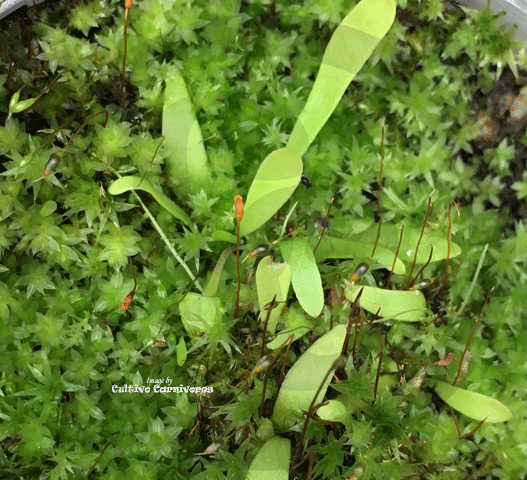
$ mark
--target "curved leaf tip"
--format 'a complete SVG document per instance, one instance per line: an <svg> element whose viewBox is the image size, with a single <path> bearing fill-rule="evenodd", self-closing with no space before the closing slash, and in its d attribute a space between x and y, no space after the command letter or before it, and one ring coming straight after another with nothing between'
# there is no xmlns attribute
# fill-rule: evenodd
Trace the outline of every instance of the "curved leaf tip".
<svg viewBox="0 0 527 480"><path fill-rule="evenodd" d="M240 223L240 235L243 236L257 229L273 216L276 211L290 198L300 181L303 166L301 157L295 150L286 147L271 152L264 160L258 170L249 190L245 204L244 218Z"/></svg>
<svg viewBox="0 0 527 480"><path fill-rule="evenodd" d="M496 399L487 396L476 392L465 390L445 382L438 380L434 387L435 390L442 400L454 409L463 414L475 420L480 421L484 420L488 423L504 422L511 418L512 414L508 408Z"/></svg>

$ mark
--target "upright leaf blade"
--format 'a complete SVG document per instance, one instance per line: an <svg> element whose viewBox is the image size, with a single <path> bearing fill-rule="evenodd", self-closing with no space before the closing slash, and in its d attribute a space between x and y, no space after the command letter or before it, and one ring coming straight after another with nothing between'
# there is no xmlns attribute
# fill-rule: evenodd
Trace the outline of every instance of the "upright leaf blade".
<svg viewBox="0 0 527 480"><path fill-rule="evenodd" d="M263 445L251 464L245 480L287 480L289 476L289 471L291 444L289 440L278 436L274 436Z"/></svg>
<svg viewBox="0 0 527 480"><path fill-rule="evenodd" d="M302 159L295 151L289 148L283 148L271 152L262 162L250 187L244 207L244 216L240 226L240 235L246 235L258 228L273 216L276 211L288 200L298 185L302 174Z"/></svg>
<svg viewBox="0 0 527 480"><path fill-rule="evenodd" d="M272 420L281 428L287 428L302 418L301 410L308 410L311 403L320 385L324 382L323 386L317 398L316 402L322 401L332 376L327 376L329 370L340 355L346 333L346 326L341 324L335 327L318 340L302 355L288 372L280 389L273 413Z"/></svg>
<svg viewBox="0 0 527 480"><path fill-rule="evenodd" d="M291 267L286 263L274 263L271 256L267 256L261 260L257 267L256 276L256 285L262 321L266 318L268 312L263 309L265 305L272 301L274 297L276 302L284 302L287 298L291 280ZM274 334L278 320L283 309L283 304L281 303L270 312L267 330L270 334Z"/></svg>
<svg viewBox="0 0 527 480"><path fill-rule="evenodd" d="M170 178L180 192L185 193L198 194L202 188L206 190L211 181L211 174L199 124L194 114L193 107L186 85L179 71L175 71L166 81L165 93L162 122L162 133L165 138L165 148L167 152L167 156L165 160Z"/></svg>
<svg viewBox="0 0 527 480"><path fill-rule="evenodd" d="M289 139L287 146L294 149L302 156L310 145L333 111L350 83L369 57L379 42L387 33L394 21L396 4L394 0L361 0L344 19L335 31L326 49L315 83L304 108L299 116Z"/></svg>
<svg viewBox="0 0 527 480"><path fill-rule="evenodd" d="M285 261L291 266L291 280L293 288L300 304L306 313L313 317L317 316L321 313L324 302L324 297L322 283L320 275L312 249L306 239L300 238L282 241L280 244L280 248Z"/></svg>
<svg viewBox="0 0 527 480"><path fill-rule="evenodd" d="M353 302L362 288L363 290L360 300L360 305L366 310L372 313L377 313L381 317L401 321L412 322L424 320L426 315L426 300L422 292L417 290L411 291L388 290L370 286L356 285L351 285L345 292L346 298Z"/></svg>
<svg viewBox="0 0 527 480"><path fill-rule="evenodd" d="M351 258L358 262L367 260L370 256L373 249L374 243L361 242L325 235L322 240L315 254L315 258L320 261L326 259ZM372 259L385 268L391 270L396 253L378 244ZM402 261L397 257L394 268L394 274L405 274L405 267ZM318 238L311 238L310 243L313 247L318 243Z"/></svg>

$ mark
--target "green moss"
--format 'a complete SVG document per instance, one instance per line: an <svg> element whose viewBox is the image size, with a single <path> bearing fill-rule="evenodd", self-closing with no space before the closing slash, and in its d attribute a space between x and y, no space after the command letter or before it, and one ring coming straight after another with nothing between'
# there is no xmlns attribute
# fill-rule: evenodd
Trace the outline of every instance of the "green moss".
<svg viewBox="0 0 527 480"><path fill-rule="evenodd" d="M145 0L133 4L129 12L126 96L119 95L124 47L122 5L89 1L82 3L59 2L39 11L29 55L17 24L0 37L0 52L8 53L14 64L8 79L8 58L0 56L0 153L3 167L0 188L0 384L0 470L15 478L84 478L87 474L110 478L242 479L261 442L257 434L265 373L251 373L260 355L255 287L242 264L242 303L238 320L233 319L237 278L234 255L228 256L217 293L225 312L218 335L188 338L177 305L187 290L200 290L227 242L214 240L215 231L235 232L233 196L246 194L261 161L274 149L283 147L308 96L329 37L351 6L345 1L229 1L218 3ZM300 185L279 215L246 237L242 253L281 236L285 214L298 202L288 221L299 237L318 237L317 218L324 217L333 196L328 236L351 239L375 221L382 122L385 118L385 158L381 216L384 224L421 226L431 190L435 204L426 229L447 232L449 199L456 198L461 214L452 207L452 234L463 253L450 261L447 289L441 290L445 260L427 266L422 277L438 277L426 293L431 324L387 324L383 383L400 382L396 372L388 369L396 357L410 380L422 363L433 363L455 352L449 375L440 365L427 365L424 388L404 396L402 385L380 391L371 408L381 334L378 324L359 328L355 355L332 383L349 404L351 429L310 423L303 455L313 450L318 478L349 478L360 464L363 479L427 475L446 479L487 474L502 479L525 476L525 291L526 232L524 222L514 221L501 210L503 185L509 185L520 201L527 193L525 176L506 179L525 134L500 140L495 148L479 149L473 107L478 89L486 95L507 68L520 71L526 66L513 58L511 34L498 27L489 10L477 13L446 9L443 1L400 1L396 22L356 78L302 159L311 188ZM164 145L160 149L164 84L174 67L183 72L212 172L212 183L185 197L171 193ZM454 421L429 387L433 377L451 381L486 294L496 286L471 345L470 367L458 385L499 399L513 411L513 422L482 426L470 440L459 441ZM117 174L143 177L184 209L193 224L185 228L150 197L139 191L148 215L134 195L111 196L107 191ZM281 349L267 379L266 402L276 400L283 361L293 365L312 340L329 329L331 313L325 306L321 318L305 321L315 330L294 342L287 354ZM197 398L196 393L112 393L112 385L148 385L148 378L171 379L174 386L214 386L213 394ZM318 265L326 294L349 279L357 262L328 260ZM10 98L22 88L19 101L42 97L7 120ZM104 108L110 113L106 128L99 117L89 122L62 151L84 120ZM349 306L333 305L333 323L347 321ZM363 283L387 282L385 272L372 268ZM54 173L43 179L44 168L53 154L61 157ZM178 365L176 348L182 338L188 349L185 365ZM136 296L126 312L119 306L134 287L137 278ZM459 415L462 434L471 431L477 424ZM393 275L392 286L404 289L407 279ZM304 319L292 296L286 308ZM213 443L223 444L213 455L202 454ZM301 435L290 431L294 451ZM469 290L481 258L479 276ZM280 262L278 247L270 251ZM190 276L202 275L194 285ZM462 315L455 312L466 301ZM271 415L264 403L263 417Z"/></svg>

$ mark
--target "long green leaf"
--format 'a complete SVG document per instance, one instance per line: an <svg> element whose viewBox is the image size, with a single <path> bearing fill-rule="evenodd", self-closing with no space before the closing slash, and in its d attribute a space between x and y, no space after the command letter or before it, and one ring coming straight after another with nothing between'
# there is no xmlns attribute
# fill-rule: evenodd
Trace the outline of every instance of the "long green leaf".
<svg viewBox="0 0 527 480"><path fill-rule="evenodd" d="M298 185L302 174L302 159L295 151L289 148L283 148L271 152L262 162L250 187L244 207L244 216L240 226L240 235L244 236L258 228L273 216L276 211L288 200Z"/></svg>
<svg viewBox="0 0 527 480"><path fill-rule="evenodd" d="M285 240L280 243L280 249L285 261L291 266L291 280L293 288L300 304L306 313L312 317L316 317L321 313L324 302L324 297L321 278L312 249L306 239L298 237L290 240Z"/></svg>
<svg viewBox="0 0 527 480"><path fill-rule="evenodd" d="M274 436L263 445L251 464L245 480L287 480L289 476L289 469L291 444L289 440L278 436Z"/></svg>
<svg viewBox="0 0 527 480"><path fill-rule="evenodd" d="M221 275L226 261L228 256L233 252L235 247L233 245L229 245L221 254L208 282L203 291L204 296L212 297L216 294L220 281Z"/></svg>
<svg viewBox="0 0 527 480"><path fill-rule="evenodd" d="M289 139L287 146L297 151L299 155L303 155L331 114L340 100L345 90L369 57L379 42L386 34L394 21L396 5L395 0L361 0L344 19L333 34L327 47L313 87L306 104L299 116Z"/></svg>
<svg viewBox="0 0 527 480"><path fill-rule="evenodd" d="M275 302L285 302L287 298L291 281L291 267L286 263L277 263L273 262L272 256L267 256L259 262L256 272L256 285L262 321L266 318L268 312L262 308L275 298ZM282 311L284 307L283 303L280 303L277 307L272 310L270 314L267 326L267 330L270 334L274 333Z"/></svg>
<svg viewBox="0 0 527 480"><path fill-rule="evenodd" d="M508 408L496 399L474 392L465 390L442 381L437 380L434 388L440 398L457 411L475 420L480 421L484 420L489 423L503 422L508 420L513 416Z"/></svg>
<svg viewBox="0 0 527 480"><path fill-rule="evenodd" d="M370 256L374 244L327 236L326 234L323 238L315 254L315 258L319 261L326 259L351 258L358 262L366 260ZM378 245L372 259L385 268L391 270L395 256L395 253L384 247ZM403 262L397 257L394 270L394 274L405 274L405 267ZM309 243L314 247L318 241L318 238L312 238Z"/></svg>
<svg viewBox="0 0 527 480"><path fill-rule="evenodd" d="M192 223L189 216L176 204L172 200L162 193L155 189L149 181L136 176L126 176L118 179L110 185L108 192L113 195L118 195L131 190L142 190L151 194L158 203L176 218L181 220L185 223L190 226Z"/></svg>
<svg viewBox="0 0 527 480"><path fill-rule="evenodd" d="M360 299L360 305L366 310L372 313L378 313L382 317L399 321L413 322L425 320L426 311L426 300L422 292L418 290L408 291L388 290L370 286L356 285L351 285L345 292L345 297L352 302L354 301L361 289L364 289Z"/></svg>
<svg viewBox="0 0 527 480"><path fill-rule="evenodd" d="M274 408L272 419L278 427L283 429L288 428L302 418L301 410L308 410L311 403L320 385L324 382L323 386L317 398L316 403L322 401L332 376L326 376L329 370L340 355L346 333L346 326L341 324L335 327L329 332L315 342L296 362L287 374L281 387Z"/></svg>
<svg viewBox="0 0 527 480"><path fill-rule="evenodd" d="M165 148L167 155L165 161L170 179L174 184L179 192L186 194L198 194L203 188L207 193L211 180L211 172L208 162L200 127L193 111L193 106L186 85L179 71L175 71L167 77L163 107L162 126L162 133L165 138Z"/></svg>
<svg viewBox="0 0 527 480"><path fill-rule="evenodd" d="M448 244L446 235L440 232L425 230L419 246L416 261L417 264L424 264L429 259L431 248L433 245L433 253L431 258L431 262L443 260L447 257L448 251ZM399 257L404 261L409 263L413 262L414 257L421 233L421 227L417 228L406 225L404 230L399 252ZM400 237L400 226L390 224L382 225L380 243L389 248L396 248ZM377 233L377 225L357 236L364 242L373 242ZM450 258L455 257L461 253L461 248L451 240L450 245Z"/></svg>

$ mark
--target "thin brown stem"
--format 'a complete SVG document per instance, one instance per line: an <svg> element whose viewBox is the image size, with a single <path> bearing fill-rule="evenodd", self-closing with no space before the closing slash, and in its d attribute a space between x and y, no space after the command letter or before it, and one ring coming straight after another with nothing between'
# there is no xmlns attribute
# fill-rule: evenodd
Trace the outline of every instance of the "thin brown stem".
<svg viewBox="0 0 527 480"><path fill-rule="evenodd" d="M402 222L402 226L398 244L395 254L394 259L386 285L386 289L389 289L391 281L394 271L401 245L404 231L404 222Z"/></svg>
<svg viewBox="0 0 527 480"><path fill-rule="evenodd" d="M449 204L448 215L448 219L447 242L447 254L446 261L445 272L443 280L442 289L443 290L445 289L448 281L448 274L450 257L451 245L450 241L451 235L451 223L452 225L451 216L451 208L453 203L455 205L458 212L458 217L460 214L459 209L456 202L452 199Z"/></svg>
<svg viewBox="0 0 527 480"><path fill-rule="evenodd" d="M435 190L430 194L428 201L427 213L423 222L421 232L416 246L412 265L408 276L406 288L407 289L409 288L411 281L412 274L415 267L416 262L419 248L424 232L425 226L426 228L428 218L431 212L432 204L431 197Z"/></svg>
<svg viewBox="0 0 527 480"><path fill-rule="evenodd" d="M320 244L328 224L331 207L333 202L335 198L333 197L330 202L325 220L322 231L317 244L313 251L314 254L318 248L318 247Z"/></svg>
<svg viewBox="0 0 527 480"><path fill-rule="evenodd" d="M277 295L275 294L271 302L267 305L268 307L267 313L263 328L262 344L261 351L261 355L259 356L263 357L265 352L265 340L267 333L267 328L270 317L273 309L278 305L276 302L276 297Z"/></svg>
<svg viewBox="0 0 527 480"><path fill-rule="evenodd" d="M88 471L84 479L87 480L90 474L94 469L101 459L106 450L111 443L112 442L108 441L103 448L101 452L93 464Z"/></svg>
<svg viewBox="0 0 527 480"><path fill-rule="evenodd" d="M380 374L382 366L382 362L384 353L384 349L386 337L383 327L381 323L381 336L380 341L379 358L374 387L374 393L372 403L372 407L374 404L376 399Z"/></svg>
<svg viewBox="0 0 527 480"><path fill-rule="evenodd" d="M284 347L285 343L276 350L276 354L274 355L273 360L271 364L265 373L263 382L262 383L262 397L261 402L259 408L259 413L260 417L263 417L263 411L265 399L267 384L270 373L278 360L280 350ZM285 356L287 359L287 355L289 350L287 347ZM294 338L291 334L291 340Z"/></svg>
<svg viewBox="0 0 527 480"><path fill-rule="evenodd" d="M11 79L12 75L12 70L13 62L9 54L5 52L0 52L0 56L1 54L8 62L8 70L5 83L4 82L4 87L7 91L9 88L9 83Z"/></svg>
<svg viewBox="0 0 527 480"><path fill-rule="evenodd" d="M239 195L234 196L235 206L235 215L237 222L236 236L237 238L236 252L237 266L237 286L236 305L235 309L234 318L238 318L239 308L239 300L241 285L240 262L240 224L243 218L244 213L243 198Z"/></svg>
<svg viewBox="0 0 527 480"><path fill-rule="evenodd" d="M341 355L345 356L347 351L349 342L349 338L351 331L352 319L354 319L355 329L354 343L352 353L352 360L355 354L355 349L357 337L357 327L359 322L360 312L360 299L364 290L364 287L362 287L350 308L350 312L346 326L346 335L341 352Z"/></svg>
<svg viewBox="0 0 527 480"><path fill-rule="evenodd" d="M125 0L125 6L124 29L124 46L123 61L121 81L120 85L119 94L121 104L124 108L125 99L124 94L125 90L126 76L125 70L126 66L127 48L127 42L128 14L132 4L132 0Z"/></svg>
<svg viewBox="0 0 527 480"><path fill-rule="evenodd" d="M378 224L377 234L373 249L372 248L372 252L370 256L370 259L373 259L380 237L382 224L382 218L379 217Z"/></svg>
<svg viewBox="0 0 527 480"><path fill-rule="evenodd" d="M329 376L337 369L344 365L345 360L345 356L339 356L333 363L327 372L322 381L319 385L317 390L312 400L309 408L307 412L302 431L294 457L290 471L291 474L298 465L297 460L303 447L305 435L306 435L309 421L315 412L314 406L315 406L317 399Z"/></svg>
<svg viewBox="0 0 527 480"><path fill-rule="evenodd" d="M477 320L475 325L468 339L464 350L459 363L458 370L457 374L452 384L455 385L460 375L462 368L463 362L468 350L470 343L475 332L480 323L483 313L488 302L491 294L495 289L494 285L489 292L485 300Z"/></svg>
<svg viewBox="0 0 527 480"><path fill-rule="evenodd" d="M418 272L412 281L410 283L412 284L416 284L415 283L424 270L430 263L432 258L433 252L433 244L431 247L429 256L426 262L425 263Z"/></svg>
<svg viewBox="0 0 527 480"><path fill-rule="evenodd" d="M74 115L71 115L56 129L48 136L44 142L40 145L38 149L41 150L52 140L55 135L71 121L74 117Z"/></svg>
<svg viewBox="0 0 527 480"><path fill-rule="evenodd" d="M251 364L250 359L250 353L251 341L252 337L250 334L248 337L248 342L246 350L246 361L247 365L246 376L246 388L245 393L247 394L249 393L250 385L249 378L250 380L250 368Z"/></svg>
<svg viewBox="0 0 527 480"><path fill-rule="evenodd" d="M62 151L66 149L71 143L73 140L79 133L82 128L87 125L87 123L99 115L104 114L106 117L103 126L105 128L107 124L109 116L107 110L104 109L92 115L87 118L83 123L76 131L74 134L64 146L61 150Z"/></svg>
<svg viewBox="0 0 527 480"><path fill-rule="evenodd" d="M464 435L461 435L461 431L458 423L457 418L453 409L450 405L448 405L452 417L456 426L457 431L459 440L462 440L467 438L474 434L483 424L485 421L487 417L486 417L481 421L479 423L473 430L468 433Z"/></svg>
<svg viewBox="0 0 527 480"><path fill-rule="evenodd" d="M378 193L377 202L376 215L377 219L380 219L381 201L382 188L383 178L384 154L384 145L385 123L385 119L383 119L382 122L381 144L380 148L381 162L379 177Z"/></svg>

